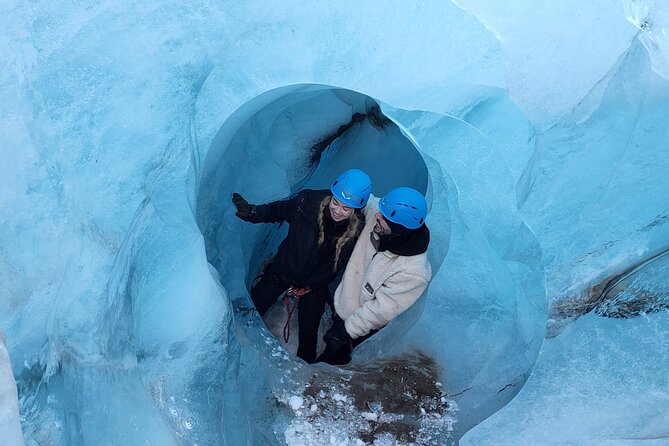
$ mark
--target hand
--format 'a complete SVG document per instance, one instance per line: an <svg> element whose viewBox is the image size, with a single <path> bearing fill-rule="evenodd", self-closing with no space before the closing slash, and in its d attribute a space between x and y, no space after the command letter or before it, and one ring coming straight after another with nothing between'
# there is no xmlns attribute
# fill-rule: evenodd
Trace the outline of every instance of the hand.
<svg viewBox="0 0 669 446"><path fill-rule="evenodd" d="M254 211L254 206L248 203L240 194L235 192L232 196L232 201L235 206L237 210L235 215L241 219L247 221L253 215Z"/></svg>
<svg viewBox="0 0 669 446"><path fill-rule="evenodd" d="M317 362L324 362L333 365L343 365L347 364L351 361L352 351L351 338L347 331L343 320L337 316L333 319L333 324L324 337L326 344L325 350L317 360Z"/></svg>
<svg viewBox="0 0 669 446"><path fill-rule="evenodd" d="M333 321L333 326L325 333L324 339L327 344L336 344L350 346L351 338L347 331L343 320L339 317L335 317Z"/></svg>

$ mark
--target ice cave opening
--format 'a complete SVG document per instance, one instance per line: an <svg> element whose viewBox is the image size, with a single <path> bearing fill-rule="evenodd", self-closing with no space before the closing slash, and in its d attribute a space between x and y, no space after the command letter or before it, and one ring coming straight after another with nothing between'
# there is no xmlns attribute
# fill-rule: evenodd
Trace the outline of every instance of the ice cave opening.
<svg viewBox="0 0 669 446"><path fill-rule="evenodd" d="M230 198L233 192L242 193L250 202L259 204L285 198L304 188L327 189L338 174L349 168L358 168L368 173L373 180L373 193L378 196L397 186L410 186L424 193L431 187L428 169L418 149L397 124L383 114L378 103L366 95L345 89L321 85L293 85L267 92L246 103L223 124L212 142L205 162L197 200L197 219L205 239L208 260L215 268L237 311L248 312L253 306L246 292L265 262L273 256L287 229L287 225L250 225L236 220ZM265 318L270 330L277 336L285 320L280 298ZM294 354L296 347L296 336L292 336L285 346Z"/></svg>
<svg viewBox="0 0 669 446"><path fill-rule="evenodd" d="M294 410L290 401L314 397L307 389L322 389L329 401L312 400L309 404L326 408L336 393L358 402L352 383L367 384L374 371L398 366L409 373L422 363L437 404L418 418L407 417L400 424L409 431L439 432L439 441L456 438L507 403L523 386L536 359L546 319L541 253L535 237L524 223L517 206L519 176L532 167L531 148L514 143L517 134L526 134L527 122L501 89L475 88L476 101L467 108L466 116L398 108L349 89L317 84L283 84L228 98L224 79L213 72L202 87L191 136L197 191L194 195L197 225L202 236L208 264L234 319L228 334L229 346L226 374L226 428L264 444L281 444L273 433L343 422L340 433L351 431L336 410L311 414ZM271 255L286 228L248 224L236 218L231 193L240 192L250 203L263 203L287 197L302 188L327 188L340 172L351 167L362 168L372 177L374 193L380 195L396 185L408 185L425 192L430 208L427 223L432 236L428 253L434 279L417 303L356 349L349 369L313 367L291 355L296 346L284 346L275 316L285 323L285 311L279 306L265 316L268 330L253 309L247 290L266 257ZM514 117L512 125L486 118L500 113ZM365 405L349 421L364 418ZM453 408L460 407L454 429ZM404 390L396 387L392 395L404 395ZM412 412L422 413L418 399Z"/></svg>

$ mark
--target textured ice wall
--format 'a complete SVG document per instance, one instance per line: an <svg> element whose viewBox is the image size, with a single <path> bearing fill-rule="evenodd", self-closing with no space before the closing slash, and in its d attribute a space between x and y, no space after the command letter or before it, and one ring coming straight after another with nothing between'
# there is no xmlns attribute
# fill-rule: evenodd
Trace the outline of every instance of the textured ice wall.
<svg viewBox="0 0 669 446"><path fill-rule="evenodd" d="M657 74L653 60L640 40L633 43L612 69L572 113L537 138L537 145L544 156L539 165L542 171L524 209L543 240L542 247L555 254L546 260L551 303L549 333L529 382L509 405L464 436L463 445L509 444L665 444L667 440L667 374L664 368L668 352L666 311L669 306L666 251L669 247L668 208L665 173L669 165L667 121L669 117L669 82Z"/></svg>
<svg viewBox="0 0 669 446"><path fill-rule="evenodd" d="M639 37L651 57L653 70L666 79L669 79L669 10L663 2L658 0L625 0L624 3L626 16L630 22L641 30Z"/></svg>
<svg viewBox="0 0 669 446"><path fill-rule="evenodd" d="M546 315L539 250L534 238L517 215L517 184L533 154L530 143L531 127L501 89L462 85L469 80L453 78L453 73L445 72L442 79L434 80L423 73L410 81L395 77L392 90L380 78L395 74L377 70L379 65L362 63L345 78L340 77L337 59L330 60L332 68L314 73L307 68L313 63L311 53L293 61L290 71L275 63L275 56L262 46L252 45L253 66L245 67L246 82L241 89L235 81L241 74L230 65L220 65L207 80L201 92L195 124L200 154L209 150L210 159L203 160L203 181L210 182L209 176L218 176L212 188L222 201L234 188L244 184L254 200L284 197L297 181L295 171L306 171L294 164L305 157L299 154L314 133L311 124L298 118L316 107L318 99L304 95L302 115L292 101L286 101L292 85L307 82L307 86L293 88L306 91L310 82L376 93L375 99L382 101L382 111L399 123L426 160L432 182L433 248L437 272L451 241L450 214L457 217L457 251L432 284L438 291L426 300L432 318L419 319L416 331L396 353L422 348L439 358L442 366L449 370L443 377L454 394L460 394L464 414L458 429L466 429L507 402L527 379L542 340ZM362 360L392 349L409 325L399 320L360 353ZM285 119L279 116L284 110L291 120L290 129L297 134L292 140L295 152L284 155L286 145L280 137L275 146L267 137L269 129L281 128ZM400 39L408 48L393 47L396 52L414 56L413 64L430 70L436 62L415 51L413 40ZM455 8L453 20L468 26L466 32L475 34L469 41L485 41L489 35L485 29L469 24L467 16ZM336 118L336 106L323 105L323 129L335 129L355 112ZM267 153L270 159L267 180L259 189L253 187L258 162L269 162L259 153ZM242 229L242 240L259 240L258 229ZM222 161L236 165L240 175L223 175ZM255 137L246 130L242 148L236 141L242 127L257 128ZM432 96L421 93L412 98L404 98L402 89L431 91ZM401 27L418 19L412 17L395 25L395 33L413 33ZM237 224L229 210L223 226L234 232ZM362 35L360 40L386 38L385 29L377 36ZM239 248L235 245L225 257L239 258ZM234 287L234 296L244 292L233 277ZM230 267L220 269L216 254L212 260L220 271L232 271ZM404 111L394 104L427 111ZM313 24L290 23L298 30ZM220 127L212 126L212 116L217 116ZM462 326L453 325L448 322L462 319ZM289 42L303 38L299 31ZM354 52L346 64L357 61ZM507 116L507 121L496 119L497 114ZM444 115L447 110L463 118ZM417 315L408 315L406 320L415 321ZM494 366L501 360L509 366ZM229 240L240 240L232 233ZM236 264L237 277L242 276Z"/></svg>
<svg viewBox="0 0 669 446"><path fill-rule="evenodd" d="M509 95L519 106L537 129L542 130L567 113L587 95L628 47L636 32L626 20L623 2L611 2L607 0L597 0L584 4L575 0L570 0L552 3L516 2L510 4L488 0L456 0L458 4L475 15L499 40L506 66L506 76Z"/></svg>
<svg viewBox="0 0 669 446"><path fill-rule="evenodd" d="M614 319L600 318L591 314L579 320L560 336L546 341L532 375L519 395L500 411L465 435L460 443L464 446L536 444L547 445L667 445L667 433L669 396L666 389L669 384L666 368L666 359L669 352L667 311L633 319Z"/></svg>
<svg viewBox="0 0 669 446"><path fill-rule="evenodd" d="M190 167L188 124L199 83L210 68L210 56L225 40L219 32L222 11L207 2L144 4L102 2L90 3L4 2L1 8L2 149L0 259L1 276L0 325L6 329L19 393L23 427L28 444L177 443L179 435L209 444L221 438L222 393L208 384L223 381L220 352L228 352L227 340L219 341L228 315L222 293L209 273L197 225L181 218L188 213L187 172ZM215 362L212 374L199 373Z"/></svg>
<svg viewBox="0 0 669 446"><path fill-rule="evenodd" d="M174 319L183 315L178 282L170 282L187 262L186 278L196 276L209 323L227 318L224 294L204 270L204 252L193 217L194 179L207 149L200 146L192 172L188 122L198 97L199 118L192 129L198 141L208 141L220 127L220 119L262 92L293 83L320 82L359 91L395 107L453 114L466 120L492 119L488 113L468 115L469 104L479 104L480 89L458 88L463 83L506 88L538 129L547 129L593 89L595 110L602 92L597 81L612 69L637 31L609 2L563 2L554 8L520 4L511 16L498 13L495 5L480 3L474 10L492 33L486 32L477 19L447 5L420 3L406 10L406 3L343 3L323 9L308 3L267 7L261 3L224 5L202 2L187 5L167 3L140 5L102 1L87 5L10 2L2 5L0 46L3 147L0 204L2 210L2 291L0 323L8 332L28 439L55 444L116 435L169 443L173 435L221 434L216 420L179 416L183 413L207 413L183 395L194 388L201 402L218 393L207 388L180 387L205 358L220 367L220 356L208 355L215 332L198 332L193 322L203 309L197 304L183 327ZM521 180L515 194L523 204L538 182L549 186L555 178L571 179L570 165L546 177L547 168L561 162L559 142L548 153L530 139L528 151L507 160L512 177ZM599 272L608 255L594 265L578 259L585 253L569 250L575 262L554 262L559 250L579 226L572 220L550 220L553 206L536 219L547 224L538 231L548 270L556 273L560 284L569 283L569 270ZM649 2L628 2L655 11L634 23L661 44L662 8ZM227 89L197 94L212 65ZM138 348L122 341L131 325L142 337ZM117 418L131 406L142 415L140 424ZM663 218L647 222L649 238L662 233ZM110 382L119 383L100 399L91 397ZM115 417L94 417L107 402ZM624 187L616 205L606 209L626 209ZM223 373L234 384L234 362ZM531 159L535 168L524 172L522 160ZM132 274L137 249L141 274ZM223 409L238 412L234 397ZM643 125L637 131L650 128L653 135L661 126ZM661 185L650 168L645 177ZM553 281L549 274L548 289L562 290ZM600 224L583 228L598 235ZM160 382L175 383L166 393ZM561 188L555 188L553 199L559 202ZM618 168L636 168L626 160ZM227 341L216 353L227 352ZM65 407L80 407L65 415ZM183 357L182 367L170 368ZM229 346L234 357L233 334Z"/></svg>
<svg viewBox="0 0 669 446"><path fill-rule="evenodd" d="M397 106L417 95L429 102L431 86L459 78L499 86L502 72L494 54L494 42L475 21L451 6L423 5L406 14L400 6L343 4L326 11L314 5L287 5L264 10L263 4L219 5L201 2L184 6L170 3L137 5L102 2L91 4L10 3L3 5L3 61L9 69L3 71L3 156L2 195L3 222L3 276L2 325L8 329L28 440L54 444L95 442L101 438L170 443L176 438L210 442L245 425L237 419L234 332L225 330L229 316L224 290L216 289L215 280L203 262L204 250L193 216L195 180L202 159L192 157L189 123L197 93L212 66L226 67L227 88L199 98L237 106L272 86L294 83L295 77L269 80L265 68L275 66L277 72L313 73L337 86L362 79L370 93L390 97ZM198 120L192 134L206 136L206 128L219 128L220 114ZM445 35L441 25L456 16L461 31L473 26L475 38L452 29ZM433 44L419 37L425 28L442 43ZM408 50L399 52L394 40L402 34ZM246 86L268 81L248 97ZM447 43L459 42L456 53L449 53ZM352 16L346 12L355 5L359 14ZM207 384L228 383L225 390ZM402 70L386 70L387 65L402 66ZM395 88L398 78L407 88Z"/></svg>

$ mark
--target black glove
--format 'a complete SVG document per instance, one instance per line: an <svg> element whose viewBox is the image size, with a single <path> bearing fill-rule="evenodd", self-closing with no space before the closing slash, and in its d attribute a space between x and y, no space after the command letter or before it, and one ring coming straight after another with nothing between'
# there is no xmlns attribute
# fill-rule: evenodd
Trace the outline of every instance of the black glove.
<svg viewBox="0 0 669 446"><path fill-rule="evenodd" d="M235 215L243 220L248 221L251 216L255 213L255 206L248 203L240 194L235 192L232 196L232 201L235 206L237 210Z"/></svg>
<svg viewBox="0 0 669 446"><path fill-rule="evenodd" d="M333 326L324 334L324 339L326 343L326 347L324 351L319 357L316 362L325 362L332 365L343 365L347 364L351 361L352 351L351 338L346 329L342 319L337 316L333 318Z"/></svg>
<svg viewBox="0 0 669 446"><path fill-rule="evenodd" d="M351 340L351 338L346 329L344 322L341 318L337 316L333 320L333 324L331 328L327 331L324 337L326 344L346 346L349 347Z"/></svg>

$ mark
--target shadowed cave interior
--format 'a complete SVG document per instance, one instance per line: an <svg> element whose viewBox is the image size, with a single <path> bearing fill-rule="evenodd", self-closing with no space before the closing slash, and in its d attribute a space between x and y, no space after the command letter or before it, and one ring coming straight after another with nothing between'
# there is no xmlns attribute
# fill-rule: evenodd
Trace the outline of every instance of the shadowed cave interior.
<svg viewBox="0 0 669 446"><path fill-rule="evenodd" d="M328 87L308 85L288 87L262 95L244 106L222 126L213 142L204 167L197 205L198 222L205 238L208 259L215 268L237 311L247 315L253 308L247 291L267 260L271 258L287 230L287 225L246 223L236 219L230 198L233 192L239 192L251 203L260 204L289 197L304 188L327 189L338 174L349 168L360 168L372 178L374 195L381 196L394 187L410 186L426 194L430 185L427 167L418 150L395 123L383 115L377 102L366 96L352 91ZM286 319L285 311L280 299L264 317L268 327L279 338ZM293 354L296 350L296 313L292 318L290 341L286 346ZM329 320L327 310L320 330ZM333 290L337 284L337 278L331 285Z"/></svg>

